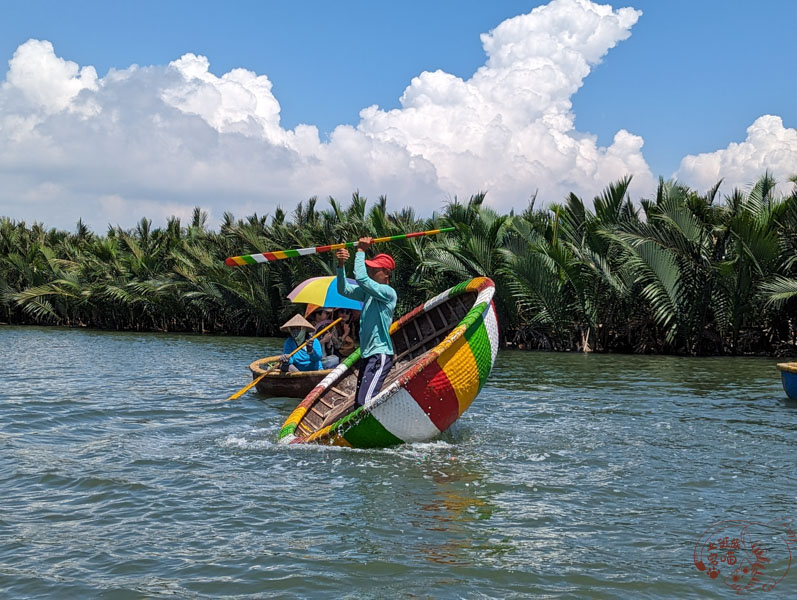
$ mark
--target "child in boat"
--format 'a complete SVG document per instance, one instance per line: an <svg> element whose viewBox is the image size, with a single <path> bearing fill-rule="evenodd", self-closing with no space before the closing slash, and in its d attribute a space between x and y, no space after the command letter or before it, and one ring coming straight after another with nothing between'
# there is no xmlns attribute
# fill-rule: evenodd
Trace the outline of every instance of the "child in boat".
<svg viewBox="0 0 797 600"><path fill-rule="evenodd" d="M389 284L392 273L395 268L395 261L388 254L378 254L372 259L366 261L365 252L374 241L371 237L359 238L354 265L354 276L359 286L353 286L346 281L344 265L349 256L348 250L344 248L337 251L338 266L337 271L337 290L341 295L363 302L363 307L360 319L360 343L362 351L362 359L358 375L356 399L358 405L362 406L379 392L390 369L393 365L394 351L389 332L397 301L397 294Z"/></svg>
<svg viewBox="0 0 797 600"><path fill-rule="evenodd" d="M319 338L322 354L322 369L329 369L333 368L339 364L339 358L335 353L333 331L329 331ZM309 316L310 320L314 326L314 336L332 322L332 309L321 307L317 307Z"/></svg>
<svg viewBox="0 0 797 600"><path fill-rule="evenodd" d="M357 340L358 338L356 329L359 318L359 311L341 308L337 310L337 317L341 319L332 332L332 343L335 355L342 359L348 357L357 347Z"/></svg>
<svg viewBox="0 0 797 600"><path fill-rule="evenodd" d="M289 336L284 343L283 354L280 359L280 370L284 372L310 371L322 369L321 359L322 353L320 342L316 339L292 356L290 354L305 342L306 336L314 331L314 326L301 316L297 314L285 323L280 329L289 333Z"/></svg>

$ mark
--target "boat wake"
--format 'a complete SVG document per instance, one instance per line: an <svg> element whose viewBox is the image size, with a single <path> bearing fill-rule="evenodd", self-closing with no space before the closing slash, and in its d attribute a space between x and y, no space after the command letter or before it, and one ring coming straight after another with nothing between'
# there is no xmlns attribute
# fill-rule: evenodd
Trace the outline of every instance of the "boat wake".
<svg viewBox="0 0 797 600"><path fill-rule="evenodd" d="M403 458L409 458L414 459L422 455L432 455L442 453L449 453L456 447L453 443L442 439L424 442L407 443L387 448L362 449L320 444L287 444L277 441L278 430L271 428L251 428L244 432L229 434L216 441L219 447L229 449L255 451L269 450L299 452L341 452L348 453L394 455Z"/></svg>

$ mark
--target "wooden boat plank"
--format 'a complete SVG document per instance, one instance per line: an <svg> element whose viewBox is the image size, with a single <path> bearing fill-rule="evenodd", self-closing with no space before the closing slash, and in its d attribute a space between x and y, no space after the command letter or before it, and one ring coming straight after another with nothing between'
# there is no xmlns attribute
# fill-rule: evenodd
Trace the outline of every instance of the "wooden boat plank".
<svg viewBox="0 0 797 600"><path fill-rule="evenodd" d="M318 429L321 429L335 422L353 410L355 403L354 399L353 399L341 405L329 413Z"/></svg>
<svg viewBox="0 0 797 600"><path fill-rule="evenodd" d="M437 331L437 328L434 323L429 313L425 311L424 316L426 317L426 321L428 322L430 329L431 332Z"/></svg>
<svg viewBox="0 0 797 600"><path fill-rule="evenodd" d="M348 396L350 394L341 390L333 386L330 386L329 390L335 393L344 398Z"/></svg>
<svg viewBox="0 0 797 600"><path fill-rule="evenodd" d="M418 322L418 319L413 319L411 322L413 325L418 335L418 339L422 339L424 336L421 330L420 326Z"/></svg>

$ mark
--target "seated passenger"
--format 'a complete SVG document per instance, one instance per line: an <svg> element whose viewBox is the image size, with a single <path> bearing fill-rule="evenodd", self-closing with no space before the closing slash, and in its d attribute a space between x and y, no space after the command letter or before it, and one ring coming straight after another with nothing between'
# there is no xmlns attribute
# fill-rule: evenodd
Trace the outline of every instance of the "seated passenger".
<svg viewBox="0 0 797 600"><path fill-rule="evenodd" d="M334 353L341 359L348 357L358 347L358 338L356 330L356 324L359 318L359 311L354 311L350 309L338 309L337 315L341 320L333 330L332 343L334 349Z"/></svg>
<svg viewBox="0 0 797 600"><path fill-rule="evenodd" d="M333 368L339 364L339 358L334 351L334 342L332 329L319 338L322 354L322 369L328 369ZM314 334L318 334L321 330L329 325L332 321L332 309L321 307L313 311L310 315L310 320L315 327Z"/></svg>
<svg viewBox="0 0 797 600"><path fill-rule="evenodd" d="M289 333L289 336L284 343L283 354L280 359L280 370L284 372L289 371L291 372L321 370L322 366L321 362L322 352L320 342L316 339L290 357L289 355L304 343L308 333L312 333L314 329L313 325L300 315L295 315L283 325L280 329Z"/></svg>

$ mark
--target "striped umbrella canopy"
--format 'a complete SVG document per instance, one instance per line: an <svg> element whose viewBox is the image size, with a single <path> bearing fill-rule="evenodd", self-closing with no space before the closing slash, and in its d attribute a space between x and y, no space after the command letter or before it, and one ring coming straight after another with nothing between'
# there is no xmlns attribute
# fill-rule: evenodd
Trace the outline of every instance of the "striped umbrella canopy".
<svg viewBox="0 0 797 600"><path fill-rule="evenodd" d="M287 296L293 303L306 303L315 305L319 307L336 308L343 308L355 310L362 310L362 302L346 298L337 292L336 276L324 276L307 279L294 288ZM346 279L350 284L357 285L356 281L352 279Z"/></svg>

